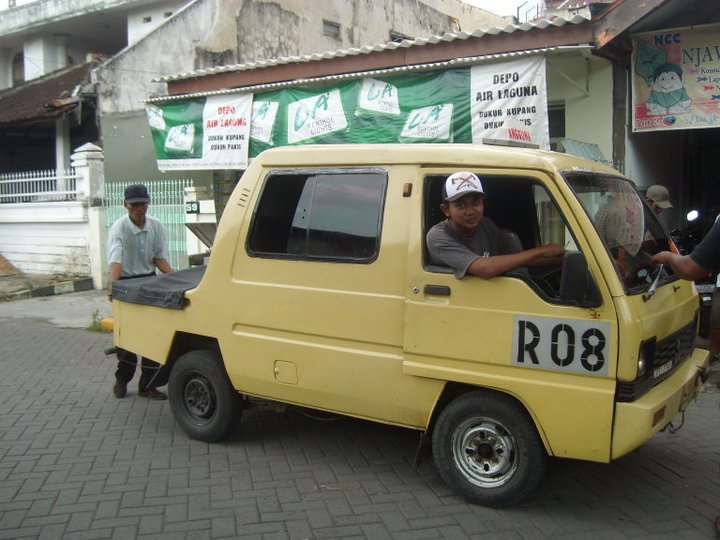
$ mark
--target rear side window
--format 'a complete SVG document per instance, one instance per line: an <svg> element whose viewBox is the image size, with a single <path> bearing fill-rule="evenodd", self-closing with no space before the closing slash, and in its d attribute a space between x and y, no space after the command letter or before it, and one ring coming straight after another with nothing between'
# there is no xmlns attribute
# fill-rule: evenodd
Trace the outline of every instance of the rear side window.
<svg viewBox="0 0 720 540"><path fill-rule="evenodd" d="M247 249L251 255L268 257L349 262L369 262L377 258L380 242L381 223L387 180L386 172L382 170L335 169L323 171L308 171L272 172L267 178L252 222Z"/></svg>

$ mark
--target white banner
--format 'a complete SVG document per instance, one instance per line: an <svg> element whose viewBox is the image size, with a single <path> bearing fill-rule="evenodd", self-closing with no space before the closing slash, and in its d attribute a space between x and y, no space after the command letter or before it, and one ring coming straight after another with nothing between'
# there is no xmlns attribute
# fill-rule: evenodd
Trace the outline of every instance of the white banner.
<svg viewBox="0 0 720 540"><path fill-rule="evenodd" d="M171 104L161 109L152 105L147 106L148 119L153 132L158 158L158 167L162 170L201 170L224 169L247 169L250 138L250 123L253 94L237 94L232 95L207 97L202 104L202 119L198 118L194 108Z"/></svg>
<svg viewBox="0 0 720 540"><path fill-rule="evenodd" d="M522 125L529 134L531 143L538 145L541 149L549 149L549 133L547 111L546 67L544 57L536 56L509 62L472 66L470 73L472 130L473 143L481 144L483 139L505 139L509 130L513 134L517 129L507 130L507 125ZM525 132L518 140L526 142Z"/></svg>
<svg viewBox="0 0 720 540"><path fill-rule="evenodd" d="M345 130L348 126L339 90L335 89L320 95L298 100L288 105L288 123L287 136L289 144L311 140L333 132Z"/></svg>

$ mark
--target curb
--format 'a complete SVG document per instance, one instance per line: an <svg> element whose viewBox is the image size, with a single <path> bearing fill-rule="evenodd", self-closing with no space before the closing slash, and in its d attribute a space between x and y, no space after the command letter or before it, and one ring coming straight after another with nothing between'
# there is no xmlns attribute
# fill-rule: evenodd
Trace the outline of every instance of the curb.
<svg viewBox="0 0 720 540"><path fill-rule="evenodd" d="M37 297L43 297L69 293L94 290L93 278L83 278L77 280L60 282L32 289L28 289L9 294L6 298L15 300L26 299Z"/></svg>

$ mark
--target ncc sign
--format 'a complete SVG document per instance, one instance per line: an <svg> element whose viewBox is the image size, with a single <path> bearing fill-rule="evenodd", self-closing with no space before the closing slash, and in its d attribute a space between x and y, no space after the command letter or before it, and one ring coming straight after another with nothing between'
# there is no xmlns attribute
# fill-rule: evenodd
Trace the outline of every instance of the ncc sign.
<svg viewBox="0 0 720 540"><path fill-rule="evenodd" d="M633 74L632 82L633 100L633 128L634 132L720 127L720 25L709 25L697 27L634 35L632 60Z"/></svg>

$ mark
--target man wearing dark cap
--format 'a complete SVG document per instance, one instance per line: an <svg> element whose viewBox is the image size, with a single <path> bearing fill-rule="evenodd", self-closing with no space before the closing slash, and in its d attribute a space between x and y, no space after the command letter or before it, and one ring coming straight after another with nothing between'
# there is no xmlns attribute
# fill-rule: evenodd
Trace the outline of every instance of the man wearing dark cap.
<svg viewBox="0 0 720 540"><path fill-rule="evenodd" d="M460 278L468 274L486 278L490 278L521 267L560 264L565 251L563 247L554 243L522 251L516 251L504 240L499 228L490 218L484 217L485 194L480 179L472 172L457 172L448 177L443 188L441 209L447 219L435 225L428 231L426 239L429 253L433 263L453 267L455 277Z"/></svg>
<svg viewBox="0 0 720 540"><path fill-rule="evenodd" d="M109 232L107 244L107 253L109 272L109 295L112 299L112 284L115 280L154 275L158 269L165 274L174 271L168 261L168 249L164 230L159 220L146 214L150 200L146 186L141 184L128 185L125 191L124 206L128 213L113 224ZM137 355L123 349L117 348L118 366L115 374L116 380L112 392L117 399L126 396L128 383L134 375L137 364ZM148 359L141 358L141 375L139 383L139 395L151 399L164 400L168 397L156 388L157 384L153 384L161 365Z"/></svg>

